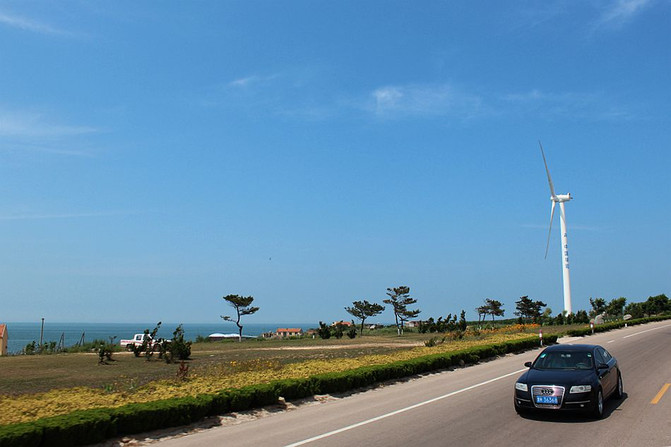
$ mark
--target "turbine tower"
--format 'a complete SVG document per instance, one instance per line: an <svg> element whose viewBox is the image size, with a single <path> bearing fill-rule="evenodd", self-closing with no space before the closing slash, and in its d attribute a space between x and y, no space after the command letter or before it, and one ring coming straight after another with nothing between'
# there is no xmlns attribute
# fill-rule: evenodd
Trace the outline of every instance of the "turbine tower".
<svg viewBox="0 0 671 447"><path fill-rule="evenodd" d="M548 179L551 196L550 198L552 202L550 222L546 247L545 258L547 257L554 214L556 204L559 204L560 212L561 246L562 267L563 277L563 287L564 309L568 315L572 313L569 266L568 243L566 224L565 209L564 203L572 199L572 194L556 195L546 160L541 142L539 141L541 151Z"/></svg>

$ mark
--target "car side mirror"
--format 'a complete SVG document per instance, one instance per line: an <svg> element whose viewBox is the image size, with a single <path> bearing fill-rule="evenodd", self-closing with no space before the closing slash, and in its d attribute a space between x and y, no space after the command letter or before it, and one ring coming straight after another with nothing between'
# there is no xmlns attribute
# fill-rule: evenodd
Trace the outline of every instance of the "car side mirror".
<svg viewBox="0 0 671 447"><path fill-rule="evenodd" d="M600 363L599 365L598 363L597 369L607 369L609 368L608 364L604 363Z"/></svg>
<svg viewBox="0 0 671 447"><path fill-rule="evenodd" d="M532 366L532 362L526 362L525 361L524 366L530 368Z"/></svg>

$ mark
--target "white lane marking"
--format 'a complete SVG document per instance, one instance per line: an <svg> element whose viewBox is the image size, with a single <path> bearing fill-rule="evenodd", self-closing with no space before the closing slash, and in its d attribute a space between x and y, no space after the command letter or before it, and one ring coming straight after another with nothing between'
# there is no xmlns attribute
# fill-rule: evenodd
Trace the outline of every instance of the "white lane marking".
<svg viewBox="0 0 671 447"><path fill-rule="evenodd" d="M409 411L435 402L494 382L522 372L527 370L529 368L524 368L468 387L425 401L385 414L347 426L307 439L286 445L285 447L295 447L307 444L319 440L347 431L375 422L385 419L389 417Z"/></svg>
<svg viewBox="0 0 671 447"><path fill-rule="evenodd" d="M646 330L632 334L623 337L624 339L635 336L648 332L660 329L671 327L671 325L667 325L663 326Z"/></svg>
<svg viewBox="0 0 671 447"><path fill-rule="evenodd" d="M615 342L615 340L609 340L611 341L606 342L610 344L611 343Z"/></svg>

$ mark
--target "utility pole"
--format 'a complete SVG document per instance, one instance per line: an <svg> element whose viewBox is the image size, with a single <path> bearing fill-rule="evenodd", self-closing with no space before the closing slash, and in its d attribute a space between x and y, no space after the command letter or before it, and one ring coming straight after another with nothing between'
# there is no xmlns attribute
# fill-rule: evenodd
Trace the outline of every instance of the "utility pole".
<svg viewBox="0 0 671 447"><path fill-rule="evenodd" d="M39 343L40 350L42 349L43 339L44 321L45 320L43 316L41 320L42 322L41 326L40 341L40 345Z"/></svg>

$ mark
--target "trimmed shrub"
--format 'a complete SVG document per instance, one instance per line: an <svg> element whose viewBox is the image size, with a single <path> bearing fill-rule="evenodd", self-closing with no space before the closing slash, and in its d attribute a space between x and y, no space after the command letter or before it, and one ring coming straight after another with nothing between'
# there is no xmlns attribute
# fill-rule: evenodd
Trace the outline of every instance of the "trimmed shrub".
<svg viewBox="0 0 671 447"><path fill-rule="evenodd" d="M110 437L116 435L116 425L107 409L90 410L76 411L67 415L53 417L37 421L36 424L42 428L42 441L41 446L51 446L56 447L78 445L86 445L101 442Z"/></svg>
<svg viewBox="0 0 671 447"><path fill-rule="evenodd" d="M231 411L231 401L229 393L227 390L225 390L211 396L212 398L208 415L214 415L227 413Z"/></svg>
<svg viewBox="0 0 671 447"><path fill-rule="evenodd" d="M163 428L186 425L201 419L209 414L212 400L199 396L170 399L152 402L125 405L111 410L112 415L117 425L117 435L138 433Z"/></svg>
<svg viewBox="0 0 671 447"><path fill-rule="evenodd" d="M14 446L37 447L40 445L42 438L42 427L31 423L21 423L19 424L8 425L0 428L0 447L16 447Z"/></svg>
<svg viewBox="0 0 671 447"><path fill-rule="evenodd" d="M287 379L284 380L273 382L273 386L275 387L275 395L278 397L283 397L288 400L303 398L316 394L312 389L308 380L304 379Z"/></svg>

